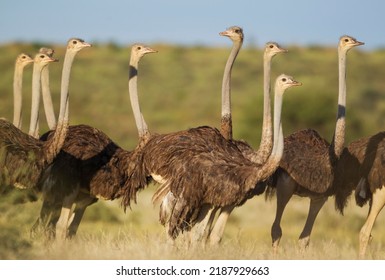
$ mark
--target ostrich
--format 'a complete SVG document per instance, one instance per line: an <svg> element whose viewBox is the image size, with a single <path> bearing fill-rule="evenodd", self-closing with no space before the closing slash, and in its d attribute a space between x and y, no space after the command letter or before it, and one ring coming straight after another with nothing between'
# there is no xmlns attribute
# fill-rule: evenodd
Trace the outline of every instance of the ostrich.
<svg viewBox="0 0 385 280"><path fill-rule="evenodd" d="M276 85L274 126L274 143L273 150L267 162L263 165L259 165L245 158L237 146L223 137L217 129L205 126L168 134L153 136L147 143L143 151L143 162L147 173L151 175L158 183L169 186L170 190L169 194L163 199L160 212L160 221L165 226L167 222L169 236L175 239L181 231L188 230L197 222L198 214L206 204L215 207L240 206L248 199L258 192L258 182L265 180L273 173L278 166L283 150L283 138L280 118L283 92L289 87L301 85L288 76L282 75L277 78ZM166 216L171 213L170 217Z"/></svg>
<svg viewBox="0 0 385 280"><path fill-rule="evenodd" d="M42 182L42 188L46 194L38 221L33 225L33 231L38 225L47 224L51 230L56 223L56 234L59 239L63 240L76 234L82 218L87 207L99 199L111 200L122 198L122 205L125 211L131 200L136 201L136 193L147 185L148 181L141 167L139 155L147 137L147 129L140 111L137 97L130 90L130 99L139 134L139 143L133 151L126 151L113 142L108 136L98 129L85 125L78 125L70 126L67 138L61 152L53 164L51 168ZM138 63L143 56L157 51L140 44L135 44L132 48L129 75L129 89L136 81ZM48 133L42 137L49 139L52 133ZM66 175L61 171L66 169ZM74 203L76 207L72 211Z"/></svg>
<svg viewBox="0 0 385 280"><path fill-rule="evenodd" d="M243 141L232 140L242 152L245 157L252 161L254 161L258 164L262 164L266 162L272 150L273 142L273 132L271 117L270 85L271 67L272 58L279 53L284 53L288 51L274 42L268 42L265 46L263 63L264 79L264 91L263 120L261 140L259 147L255 154L251 146ZM215 244L219 243L223 234L225 225L229 216L234 208L235 207L230 206L225 208L222 208L215 224L210 233L210 243ZM226 91L230 90L229 86Z"/></svg>
<svg viewBox="0 0 385 280"><path fill-rule="evenodd" d="M339 41L338 49L339 65L339 87L338 108L336 126L334 135L331 145L315 131L311 129L303 130L295 133L285 138L284 143L285 148L280 165L273 177L273 182L268 188L266 194L271 194L272 188L276 188L277 203L277 207L275 219L272 226L271 233L274 252L277 252L282 233L280 225L281 219L286 205L293 194L310 198L310 205L307 219L299 240L300 247L304 250L309 244L311 231L317 215L329 196L335 194L335 188L333 188L333 182L338 175L335 171L337 170L337 164L344 147L345 127L346 82L346 56L348 51L354 47L364 44L349 36L342 36Z"/></svg>
<svg viewBox="0 0 385 280"><path fill-rule="evenodd" d="M0 120L0 165L1 169L0 180L0 185L5 186L14 186L20 188L34 189L43 172L52 162L60 150L67 132L68 125L68 121L65 117L65 106L62 106L60 112L59 124L57 127L53 136L50 141L44 142L24 133L12 124L4 120ZM44 54L39 54L35 56L34 61L33 96L34 107L39 99L40 83L40 73L42 68L49 63L56 60ZM37 114L32 114L31 121L35 126L38 120ZM62 97L65 101L68 97L68 92L63 92Z"/></svg>
<svg viewBox="0 0 385 280"><path fill-rule="evenodd" d="M15 63L14 77L13 84L14 109L13 118L13 125L17 128L21 130L22 124L22 88L23 76L24 68L31 63L35 60L28 55L29 54L22 53L17 56ZM36 200L35 194L33 190L30 191L32 192L28 194L28 200ZM7 191L5 186L1 191L2 195L13 189L13 186L9 186Z"/></svg>
<svg viewBox="0 0 385 280"><path fill-rule="evenodd" d="M234 63L243 43L244 36L243 29L237 26L231 26L224 31L219 33L219 35L229 37L233 43L231 51L226 63L222 83L222 105L220 133L226 139L231 141L233 139L232 126L231 103L231 74ZM218 208L213 209L210 205L206 205L202 209L199 215L198 221L191 231L191 235L190 237L196 240L201 240L205 234L208 235L208 228L210 228ZM154 196L154 201L159 200L159 194L164 194L166 190L159 189ZM172 194L167 194L166 197ZM246 145L246 146L251 148L250 146Z"/></svg>
<svg viewBox="0 0 385 280"><path fill-rule="evenodd" d="M372 136L363 138L353 141L345 148L341 157L340 169L343 176L341 184L347 190L338 197L342 208L350 193L355 189L355 197L357 205L362 206L369 202L369 212L365 222L360 231L359 236L359 257L364 258L371 235L371 231L378 215L385 204L385 184L383 158L385 146L385 132L382 131Z"/></svg>
<svg viewBox="0 0 385 280"><path fill-rule="evenodd" d="M21 54L17 56L15 64L14 79L13 83L14 103L14 108L13 123L16 128L21 129L22 123L22 88L23 72L25 67L33 62L33 59L28 55L24 53L21 53Z"/></svg>

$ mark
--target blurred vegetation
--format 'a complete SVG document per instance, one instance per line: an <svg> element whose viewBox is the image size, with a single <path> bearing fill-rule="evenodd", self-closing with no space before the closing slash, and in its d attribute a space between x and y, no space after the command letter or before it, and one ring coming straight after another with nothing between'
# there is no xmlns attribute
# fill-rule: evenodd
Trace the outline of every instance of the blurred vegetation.
<svg viewBox="0 0 385 280"><path fill-rule="evenodd" d="M160 52L145 57L141 62L139 73L139 96L143 114L151 131L162 133L203 125L218 126L220 118L220 96L223 71L230 49L230 41L228 48L190 47L166 45L156 45L150 46ZM137 142L137 134L128 96L128 66L130 46L124 47L111 43L96 45L79 53L73 65L70 87L70 118L72 124L84 123L99 128L124 148L132 149ZM284 99L283 122L285 135L304 128L314 128L329 141L332 137L336 118L338 83L337 52L335 48L316 46L305 47L285 46L290 52L273 58L273 77L285 72L302 82L304 86L288 91ZM89 247L74 257L77 258L195 258L199 255L164 254L163 247L157 248L159 255L154 255L154 248L143 247L142 255L126 255L129 245L135 248L144 243L159 242L159 234L164 231L157 221L157 209L147 203L150 199L148 194L144 210L138 206L125 215L116 202L100 202L90 207L79 230L79 241L72 246L79 250L83 244L95 243L101 247L101 251L89 252ZM381 131L385 125L385 50L362 51L359 47L349 51L347 65L347 121L346 142ZM233 69L232 82L232 106L235 138L247 140L252 146L257 147L260 140L262 113L262 50L257 48L244 48L240 53ZM40 202L21 204L22 200L19 193L1 196L0 203L0 241L0 259L27 258L73 258L62 250L52 250L44 240L29 239L29 231L39 212ZM206 252L205 258L243 258L270 258L274 257L270 253L270 228L275 210L274 203L257 202L252 201L234 213L229 222L227 237L232 235L231 242L245 250L225 248L215 252ZM342 229L336 231L336 225L341 225L341 217L330 206L322 211L315 227L313 240L324 240L323 247L315 247L313 254L304 258L354 258L358 234L367 210L358 209ZM11 120L13 108L12 85L15 57L22 52L33 54L43 45L37 42L29 44L9 44L0 46L0 116ZM283 226L285 240L292 246L300 232L307 212L307 200L295 200L285 216L289 222ZM55 49L55 56L60 62L50 64L51 89L57 115L59 106L60 78L65 49L64 45L45 45ZM29 122L32 66L28 66L24 73L23 127L25 131ZM346 251L342 251L339 242L343 243L347 235L345 230L350 230L351 234ZM41 109L41 134L48 129ZM340 255L327 255L331 247L338 250ZM282 258L293 258L285 247ZM381 247L385 241L383 238L374 242ZM370 258L382 258L385 256L374 253ZM270 213L261 218L258 212ZM256 236L263 236L259 242L255 240ZM113 249L112 253L106 249L105 245ZM298 253L294 258L303 258ZM315 254L323 251L325 255Z"/></svg>
<svg viewBox="0 0 385 280"><path fill-rule="evenodd" d="M151 131L161 133L179 130L205 124L218 127L220 115L220 96L223 71L230 47L229 41L229 48L187 47L182 46L152 45L159 53L147 55L141 62L139 73L139 92L142 111ZM132 148L136 144L137 134L128 96L128 64L131 46L123 47L110 43L96 45L79 53L73 65L70 86L70 116L72 124L85 123L99 128L125 148ZM338 82L337 53L335 48L315 46L308 47L284 46L289 49L289 53L275 57L272 66L273 78L282 73L290 74L303 83L302 87L292 90L285 96L283 112L284 131L285 135L300 129L311 127L317 130L327 139L331 139L334 128L337 105ZM362 51L359 47L349 51L347 65L347 141L375 133L385 127L385 50ZM233 69L232 82L232 106L235 138L244 139L256 147L259 143L262 114L262 49L244 48L240 53ZM2 72L0 79L0 108L2 117L11 119L13 110L12 83L15 57L21 52L33 54L43 45L38 43L22 44L0 45L0 68ZM59 62L50 64L51 86L56 112L58 114L61 70L65 50L63 46L51 45ZM29 123L32 66L28 66L24 73L24 115L23 122L25 129ZM44 116L41 109L41 131L44 132L47 128Z"/></svg>

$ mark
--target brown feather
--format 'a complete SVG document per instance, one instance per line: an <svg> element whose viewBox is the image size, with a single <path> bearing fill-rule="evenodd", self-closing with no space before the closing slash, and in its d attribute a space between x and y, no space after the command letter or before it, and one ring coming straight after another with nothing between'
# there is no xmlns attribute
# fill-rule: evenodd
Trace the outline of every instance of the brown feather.
<svg viewBox="0 0 385 280"><path fill-rule="evenodd" d="M51 147L53 145L52 141L43 142L25 133L6 120L0 119L0 166L1 170L0 181L0 186L13 186L30 189L35 188L43 173L55 157L56 155Z"/></svg>
<svg viewBox="0 0 385 280"><path fill-rule="evenodd" d="M40 184L40 189L44 194L44 198L45 202L42 207L40 218L37 222L34 227L41 222L53 225L55 221L44 221L44 217L49 216L48 212L59 211L64 197L74 192L78 192L76 203L85 208L89 205L97 201L98 198L110 200L121 198L121 203L124 209L130 206L131 201L136 202L136 194L147 185L148 181L142 168L140 149L140 145L133 151L126 151L120 147L101 131L95 128L85 125L69 126L68 134L62 149L57 157L48 170L44 174ZM52 138L52 131L42 136L43 141ZM76 230L72 234L76 234Z"/></svg>
<svg viewBox="0 0 385 280"><path fill-rule="evenodd" d="M169 235L175 238L179 232L191 227L196 221L200 208L205 204L222 207L230 205L239 206L245 202L246 198L250 198L257 187L262 187L258 183L266 179L274 170L269 173L263 172L261 167L246 159L236 145L222 137L217 129L204 126L175 133L153 136L146 145L143 151L143 161L147 174L153 174L160 175L165 180L176 200L169 221ZM160 192L164 192L163 188Z"/></svg>
<svg viewBox="0 0 385 280"><path fill-rule="evenodd" d="M284 152L279 166L286 171L297 183L312 192L319 193L325 193L332 185L334 174L333 167L336 162L331 155L329 143L318 134L315 130L309 129L296 132L285 138L284 143Z"/></svg>
<svg viewBox="0 0 385 280"><path fill-rule="evenodd" d="M62 191L61 195L66 195L71 190L71 186L80 185L83 192L86 191L92 196L112 200L118 198L122 198L122 204L124 208L130 205L131 200L136 201L136 193L145 187L147 180L142 170L140 170L141 165L139 161L141 157L136 150L132 151L126 151L120 147L101 131L95 128L85 125L78 125L74 126L70 126L68 135L62 149L45 179L51 185L47 186L42 183L47 192L49 188L55 188L54 192L58 195L58 190ZM49 132L41 138L49 139L53 132Z"/></svg>

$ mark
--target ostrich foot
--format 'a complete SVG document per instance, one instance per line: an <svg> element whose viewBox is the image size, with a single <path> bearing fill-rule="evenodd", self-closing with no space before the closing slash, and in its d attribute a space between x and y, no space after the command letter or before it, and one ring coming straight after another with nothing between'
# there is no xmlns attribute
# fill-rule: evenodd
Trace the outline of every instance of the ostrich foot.
<svg viewBox="0 0 385 280"><path fill-rule="evenodd" d="M279 246L280 240L280 238L276 239L275 241L273 241L272 245L273 251L273 255L276 256L278 255Z"/></svg>
<svg viewBox="0 0 385 280"><path fill-rule="evenodd" d="M300 238L298 242L300 250L301 253L305 252L308 247L309 247L310 241L310 237L308 236L309 237Z"/></svg>

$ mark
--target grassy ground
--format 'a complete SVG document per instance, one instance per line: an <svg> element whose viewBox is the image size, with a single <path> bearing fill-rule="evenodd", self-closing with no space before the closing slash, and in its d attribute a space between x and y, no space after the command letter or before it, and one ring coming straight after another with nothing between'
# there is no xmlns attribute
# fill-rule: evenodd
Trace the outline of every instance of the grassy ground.
<svg viewBox="0 0 385 280"><path fill-rule="evenodd" d="M150 205L151 197L154 188L152 187L139 195L138 204L133 206L132 210L125 213L119 206L119 201L109 202L101 201L89 207L76 237L64 243L51 242L43 236L31 238L29 231L39 211L40 202L21 204L5 211L9 216L3 216L0 220L2 225L17 226L18 232L10 231L2 236L1 243L11 238L16 245L12 247L8 246L1 254L1 259L180 259L184 260L191 259L322 259L330 260L341 259L357 259L358 233L365 219L367 207L359 208L352 203L348 207L343 217L335 211L333 201L329 200L320 213L314 228L310 246L306 252L300 252L296 242L305 221L308 205L308 200L294 197L287 207L282 224L283 234L279 255L274 255L271 248L270 229L275 214L275 200L265 201L263 197L257 197L249 201L243 206L235 210L229 220L222 243L217 247L206 246L188 247L183 236L173 244L167 241L164 228L158 223L157 216L158 206ZM384 214L380 214L378 221L373 231L373 240L367 255L367 259L385 259L385 226L383 222Z"/></svg>

